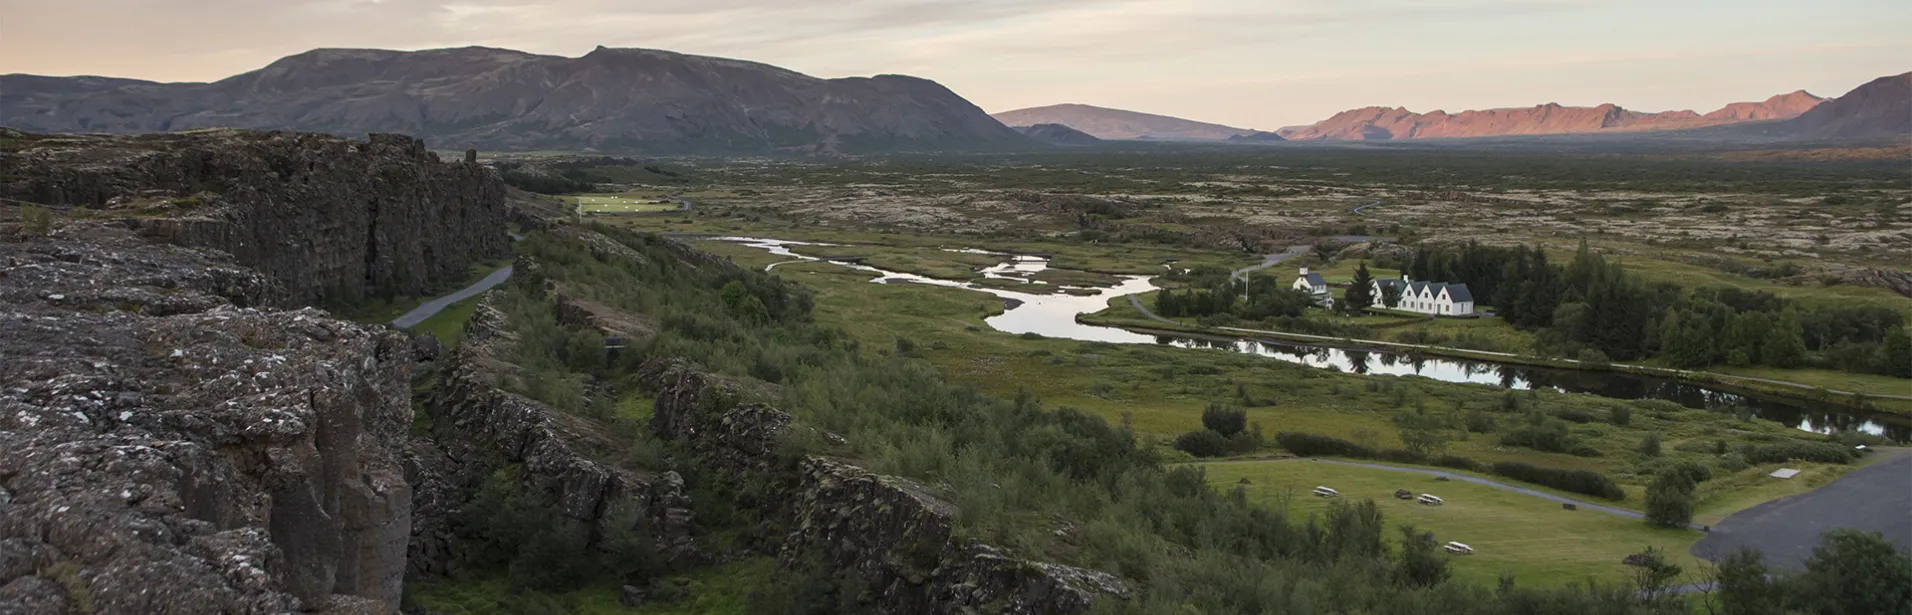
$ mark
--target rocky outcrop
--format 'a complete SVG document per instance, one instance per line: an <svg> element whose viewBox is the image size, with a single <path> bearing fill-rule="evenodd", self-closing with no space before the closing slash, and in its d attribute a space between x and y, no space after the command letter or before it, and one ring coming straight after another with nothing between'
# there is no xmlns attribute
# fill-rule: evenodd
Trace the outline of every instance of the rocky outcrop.
<svg viewBox="0 0 1912 615"><path fill-rule="evenodd" d="M816 554L839 570L856 575L869 589L879 612L933 615L988 613L1061 615L1086 613L1096 599L1129 597L1127 584L1105 573L1055 564L1027 561L954 533L955 507L939 498L928 487L904 478L878 475L838 461L817 457L799 459L793 472L777 444L788 430L800 429L787 414L759 404L730 405L738 386L676 361L654 361L643 367L642 378L657 394L652 426L660 437L680 441L704 464L731 472L768 473L783 493L771 514L786 518L791 530L777 548L785 563ZM825 432L824 439L841 439Z"/></svg>
<svg viewBox="0 0 1912 615"><path fill-rule="evenodd" d="M1886 289L1905 297L1912 297L1912 272L1868 268L1851 270L1845 272L1839 277L1843 283L1866 287L1872 287Z"/></svg>
<svg viewBox="0 0 1912 615"><path fill-rule="evenodd" d="M502 350L514 341L503 316L488 300L477 307L463 343L447 360L427 407L432 432L412 445L411 474L421 494L411 542L411 573L417 578L438 578L454 572L468 537L456 535L449 522L490 473L508 463L522 466L524 487L540 491L554 501L562 514L600 535L619 509L638 512L659 550L673 566L687 566L701 559L690 536L694 528L683 481L674 471L647 478L597 459L615 454L620 445L597 431L591 424L499 387L500 379L510 377L514 367L503 359Z"/></svg>
<svg viewBox="0 0 1912 615"><path fill-rule="evenodd" d="M356 301L367 296L424 295L437 283L461 278L479 261L507 254L505 186L493 171L474 163L444 163L415 139L398 135L373 135L365 142L311 134L214 131L144 136L32 135L0 129L0 198L82 209L87 216L113 218L146 236L177 245L217 249L278 281L277 303L292 305Z"/></svg>
<svg viewBox="0 0 1912 615"><path fill-rule="evenodd" d="M0 562L0 613L273 613L333 609L356 612L391 612L400 600L412 497L398 457L411 419L409 343L402 335L330 319L317 310L271 311L247 308L278 292L278 281L240 266L224 254L152 244L122 228L95 222L60 222L46 236L0 227L0 382Z"/></svg>

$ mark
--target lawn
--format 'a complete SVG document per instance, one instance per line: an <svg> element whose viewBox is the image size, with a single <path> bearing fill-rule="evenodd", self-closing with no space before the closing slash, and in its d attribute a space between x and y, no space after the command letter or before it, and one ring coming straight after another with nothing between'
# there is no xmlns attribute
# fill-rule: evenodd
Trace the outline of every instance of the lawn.
<svg viewBox="0 0 1912 615"><path fill-rule="evenodd" d="M1553 501L1468 483L1438 481L1431 476L1296 460L1204 464L1210 484L1223 492L1241 486L1251 500L1302 518L1326 510L1327 500L1310 495L1315 486L1329 486L1351 500L1374 499L1390 528L1386 536L1398 546L1398 526L1408 524L1433 532L1439 542L1455 541L1473 546L1475 554L1450 558L1456 579L1491 586L1502 572L1514 574L1519 584L1527 586L1555 586L1592 579L1608 584L1626 583L1632 570L1620 561L1650 545L1665 551L1689 573L1698 571L1701 563L1687 552L1704 534L1695 531L1653 528L1639 520L1589 510L1569 511ZM1438 508L1392 497L1397 488L1440 496L1447 502Z"/></svg>
<svg viewBox="0 0 1912 615"><path fill-rule="evenodd" d="M465 325L470 319L483 295L452 304L432 317L409 329L410 332L430 334L447 347L458 346L465 334Z"/></svg>
<svg viewBox="0 0 1912 615"><path fill-rule="evenodd" d="M568 197L581 213L590 214L596 213L605 214L665 212L678 210L681 206L678 202L648 194L621 193L623 194L590 194Z"/></svg>

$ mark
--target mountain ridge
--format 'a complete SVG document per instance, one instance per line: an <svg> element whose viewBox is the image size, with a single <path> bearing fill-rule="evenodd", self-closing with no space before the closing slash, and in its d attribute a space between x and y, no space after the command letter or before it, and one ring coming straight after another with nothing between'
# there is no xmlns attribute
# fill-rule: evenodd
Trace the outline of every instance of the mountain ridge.
<svg viewBox="0 0 1912 615"><path fill-rule="evenodd" d="M33 132L159 132L216 127L307 131L351 135L394 131L421 137L441 147L478 146L487 149L520 151L544 149L682 153L811 152L1028 147L1033 144L948 88L926 79L897 75L821 79L764 63L647 49L599 48L576 59L482 46L399 52L379 49L321 48L281 58L258 69L211 82L165 83L104 77L0 76L0 124Z"/></svg>
<svg viewBox="0 0 1912 615"><path fill-rule="evenodd" d="M1763 101L1734 103L1703 115L1691 110L1648 112L1630 110L1612 103L1583 107L1549 103L1525 107L1494 108L1450 113L1439 109L1422 114L1400 107L1369 106L1343 111L1312 125L1284 127L1276 132L1291 141L1339 141L1490 137L1495 136L1674 130L1744 122L1795 118L1826 100L1801 90L1774 96Z"/></svg>
<svg viewBox="0 0 1912 615"><path fill-rule="evenodd" d="M1234 136L1252 135L1257 131L1163 115L1075 103L1060 104L1011 110L992 114L998 121L1011 126L1030 126L1038 124L1060 124L1101 139L1133 139L1222 141Z"/></svg>

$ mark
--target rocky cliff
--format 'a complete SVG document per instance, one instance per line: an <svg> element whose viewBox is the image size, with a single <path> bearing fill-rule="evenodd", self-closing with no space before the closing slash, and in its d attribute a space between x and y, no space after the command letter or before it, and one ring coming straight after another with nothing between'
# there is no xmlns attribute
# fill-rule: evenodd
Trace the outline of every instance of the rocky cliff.
<svg viewBox="0 0 1912 615"><path fill-rule="evenodd" d="M467 328L467 339L440 367L440 381L426 407L432 429L412 444L411 476L419 491L417 521L412 533L410 568L414 579L435 579L454 573L473 537L458 535L449 523L491 473L508 464L522 467L522 488L534 489L556 504L562 516L578 522L593 536L603 536L606 524L618 519L638 520L669 565L679 570L702 560L691 537L694 524L682 478L674 471L645 477L598 460L616 456L621 445L584 420L554 410L534 400L500 389L499 379L508 377L515 367L504 361L504 348L514 341L503 316L487 300L479 306ZM618 517L615 512L636 513L631 517Z"/></svg>
<svg viewBox="0 0 1912 615"><path fill-rule="evenodd" d="M356 301L368 296L424 295L433 284L461 278L478 261L507 254L505 187L494 172L473 163L443 163L419 141L399 135L372 135L368 142L312 134L221 131L135 136L35 135L0 129L0 198L82 210L86 216L113 218L149 237L177 245L218 249L277 281L282 292L277 299L292 305Z"/></svg>
<svg viewBox="0 0 1912 615"><path fill-rule="evenodd" d="M317 310L266 311L237 306L260 304L279 292L277 282L213 251L157 245L113 224L60 221L48 233L0 224L0 381L0 543L0 613L280 613L300 610L345 613L390 613L400 600L412 496L399 459L410 420L410 346L403 336L330 319Z"/></svg>
<svg viewBox="0 0 1912 615"><path fill-rule="evenodd" d="M839 461L813 456L797 459L795 471L781 471L788 463L776 443L789 430L806 429L780 410L757 404L730 406L721 400L735 397L732 385L681 362L658 360L644 366L643 379L657 394L652 425L660 437L683 442L704 464L727 471L771 476L782 496L770 514L787 522L791 532L779 543L779 555L786 561L818 554L838 570L851 573L869 589L879 612L930 615L981 613L1065 615L1084 613L1099 598L1127 598L1131 591L1125 583L1107 573L1022 559L960 536L955 531L956 509L922 484L903 478L878 475Z"/></svg>
<svg viewBox="0 0 1912 615"><path fill-rule="evenodd" d="M351 135L388 131L416 135L453 148L471 144L494 150L581 150L685 153L690 152L845 151L1023 146L1027 141L948 89L926 79L894 75L825 80L759 63L650 50L599 48L578 59L474 47L410 52L358 49L320 49L284 58L264 68L211 83L160 83L80 77L0 76L0 126L47 132L155 132L217 127L312 131Z"/></svg>

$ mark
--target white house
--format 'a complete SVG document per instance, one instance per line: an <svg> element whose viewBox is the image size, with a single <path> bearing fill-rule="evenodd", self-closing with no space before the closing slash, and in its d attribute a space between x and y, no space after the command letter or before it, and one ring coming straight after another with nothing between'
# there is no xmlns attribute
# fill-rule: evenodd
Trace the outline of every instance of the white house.
<svg viewBox="0 0 1912 615"><path fill-rule="evenodd" d="M1324 308L1333 308L1334 301L1328 284L1320 274L1311 273L1309 268L1300 268L1300 275L1291 287L1295 290L1303 291L1308 294L1315 304Z"/></svg>
<svg viewBox="0 0 1912 615"><path fill-rule="evenodd" d="M1414 312L1440 316L1461 317L1474 315L1474 299L1466 285L1431 282L1416 282L1403 275L1403 279L1378 279L1372 285L1373 301L1372 307ZM1399 299L1395 306L1390 307L1385 304L1385 293L1388 288L1399 289Z"/></svg>

